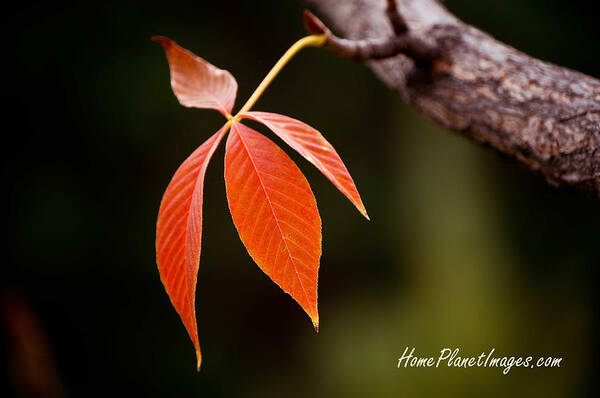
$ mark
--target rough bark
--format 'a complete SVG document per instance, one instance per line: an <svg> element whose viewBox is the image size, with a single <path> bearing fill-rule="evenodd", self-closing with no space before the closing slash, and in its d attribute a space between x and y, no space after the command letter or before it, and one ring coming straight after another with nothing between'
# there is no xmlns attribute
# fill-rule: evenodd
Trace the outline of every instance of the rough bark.
<svg viewBox="0 0 600 398"><path fill-rule="evenodd" d="M403 99L417 107L424 115L446 128L460 133L480 143L486 144L521 161L530 169L540 172L550 184L576 186L600 198L600 81L584 74L535 59L507 45L500 43L485 33L460 21L446 10L437 0L397 0L398 10L404 19L412 36L438 49L440 55L432 62L421 63L402 54L384 60L368 61L369 65L383 82L400 93ZM338 34L352 40L380 38L395 35L387 15L385 0L305 0Z"/></svg>

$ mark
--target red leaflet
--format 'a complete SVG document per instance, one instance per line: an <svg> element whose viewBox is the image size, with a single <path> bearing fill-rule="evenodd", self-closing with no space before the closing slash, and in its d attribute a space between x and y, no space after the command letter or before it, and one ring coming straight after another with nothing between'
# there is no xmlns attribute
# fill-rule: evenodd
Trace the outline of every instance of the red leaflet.
<svg viewBox="0 0 600 398"><path fill-rule="evenodd" d="M212 155L228 128L226 124L187 158L175 173L162 199L157 224L156 248L158 266L162 282L165 287L174 307L179 314L196 348L198 370L201 363L201 357L197 331L195 311L195 294L201 244L203 187L205 171Z"/></svg>
<svg viewBox="0 0 600 398"><path fill-rule="evenodd" d="M234 77L227 71L218 68L177 45L176 43L165 37L153 37L153 40L158 41L163 47L166 53L170 68L172 90L182 105L188 107L216 109L224 115L230 115L235 101L237 90L237 83Z"/></svg>
<svg viewBox="0 0 600 398"><path fill-rule="evenodd" d="M247 112L239 116L252 119L266 125L282 139L315 166L348 198L365 217L369 219L362 201L353 181L343 162L331 144L322 136L320 132L308 125L295 119L282 115L264 112Z"/></svg>
<svg viewBox="0 0 600 398"><path fill-rule="evenodd" d="M290 158L276 145L265 137L250 128L238 123L234 123L226 144L225 175L228 202L232 217L242 241L253 259L268 276L299 303L311 318L318 331L317 290L317 282L319 263L321 252L321 223L314 196L306 179Z"/></svg>
<svg viewBox="0 0 600 398"><path fill-rule="evenodd" d="M254 119L266 125L325 174L342 193L368 218L366 211L354 183L342 161L334 149L317 130L301 122L285 116L261 112L247 112L231 117L238 84L230 73L217 68L166 38L156 37L165 49L171 72L171 86L180 103L185 106L216 109L229 119L225 125L187 158L175 173L163 197L158 217L156 243L157 261L161 279L196 348L198 370L201 362L195 311L195 294L201 247L203 183L206 169L212 155L230 126L232 130L226 144L225 171L227 198L234 223L241 239L251 257L271 279L294 298L307 313L318 332L319 322L317 296L317 284L321 247L321 221L314 196L305 177L293 162L279 147L262 135L238 122L242 118ZM298 41L273 68L242 109L250 109L269 83L285 63L303 46L324 45L324 36L310 36Z"/></svg>

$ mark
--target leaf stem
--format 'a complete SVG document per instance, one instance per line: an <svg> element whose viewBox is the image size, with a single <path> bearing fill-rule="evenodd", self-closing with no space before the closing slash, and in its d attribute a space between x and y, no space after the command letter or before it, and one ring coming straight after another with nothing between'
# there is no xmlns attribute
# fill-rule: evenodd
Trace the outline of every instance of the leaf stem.
<svg viewBox="0 0 600 398"><path fill-rule="evenodd" d="M266 89L281 70L301 49L312 46L317 47L323 46L326 40L325 34L321 34L317 35L313 35L307 36L299 40L290 47L274 66L266 76L237 114L230 119L237 120L239 115L250 110Z"/></svg>

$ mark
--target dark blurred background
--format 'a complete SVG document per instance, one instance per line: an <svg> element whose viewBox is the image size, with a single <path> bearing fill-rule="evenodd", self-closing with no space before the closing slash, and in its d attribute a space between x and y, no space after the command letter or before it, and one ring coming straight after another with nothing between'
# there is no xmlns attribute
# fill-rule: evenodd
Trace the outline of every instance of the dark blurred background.
<svg viewBox="0 0 600 398"><path fill-rule="evenodd" d="M168 66L161 48L149 40L152 35L166 35L218 66L232 72L239 82L238 108L288 46L304 34L299 1L267 1L123 2L16 2L5 9L5 83L8 87L2 163L6 256L0 284L1 396L35 396L258 397L540 396L569 397L593 395L598 359L598 267L600 263L600 203L571 190L556 190L512 161L434 126L401 101L362 66L315 49L305 50L285 69L254 108L287 114L318 127L342 155L358 186L373 221L367 223L352 206L316 169L287 150L306 174L317 197L323 222L323 252L319 282L321 331L316 335L306 314L253 264L238 238L226 206L221 147L206 173L204 237L197 298L200 339L204 356L203 370L196 374L194 349L160 282L154 258L155 221L162 194L179 163L223 123L217 112L181 108L169 88ZM600 78L600 33L597 2L548 0L445 1L460 18L535 56ZM423 355L436 355L442 347L459 347L465 356L475 356L494 347L499 355L563 356L561 369L513 369L507 376L497 369L396 369L397 359L407 345Z"/></svg>

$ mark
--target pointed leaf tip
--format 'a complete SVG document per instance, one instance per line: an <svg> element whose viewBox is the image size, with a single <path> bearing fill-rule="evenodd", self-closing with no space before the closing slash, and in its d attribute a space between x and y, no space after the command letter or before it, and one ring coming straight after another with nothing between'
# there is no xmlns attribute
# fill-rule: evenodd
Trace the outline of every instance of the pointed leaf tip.
<svg viewBox="0 0 600 398"><path fill-rule="evenodd" d="M201 368L202 359L200 350L198 349L196 350L197 364L197 372L200 372Z"/></svg>
<svg viewBox="0 0 600 398"><path fill-rule="evenodd" d="M163 46L165 48L171 47L170 46L171 42L172 41L167 38L163 36L152 36L151 39L151 41L157 42Z"/></svg>

